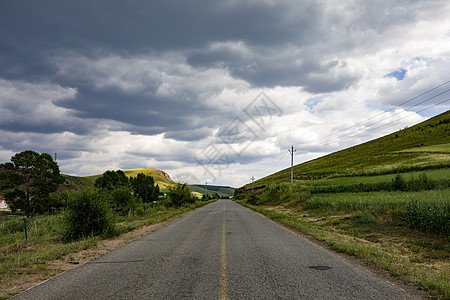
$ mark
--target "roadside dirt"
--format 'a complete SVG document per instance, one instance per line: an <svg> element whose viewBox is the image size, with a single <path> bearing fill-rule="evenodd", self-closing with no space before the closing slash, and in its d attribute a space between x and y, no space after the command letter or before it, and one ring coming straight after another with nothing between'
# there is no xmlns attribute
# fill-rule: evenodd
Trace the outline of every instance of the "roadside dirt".
<svg viewBox="0 0 450 300"><path fill-rule="evenodd" d="M99 241L96 246L90 248L76 253L72 253L67 255L61 259L47 262L43 267L32 274L24 274L11 279L7 287L0 289L0 299L8 298L41 283L46 280L56 275L66 271L83 265L90 261L94 260L102 255L130 242L131 241L146 234L154 231L176 220L182 216L181 215L163 222L143 227L139 229L123 234L118 237L106 240Z"/></svg>

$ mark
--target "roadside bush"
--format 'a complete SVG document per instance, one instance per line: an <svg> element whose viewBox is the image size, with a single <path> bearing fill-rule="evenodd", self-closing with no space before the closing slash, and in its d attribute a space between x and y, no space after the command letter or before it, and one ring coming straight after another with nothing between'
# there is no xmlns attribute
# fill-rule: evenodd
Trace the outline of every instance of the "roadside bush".
<svg viewBox="0 0 450 300"><path fill-rule="evenodd" d="M167 198L169 206L178 207L179 207L187 203L194 203L195 199L193 198L190 190L186 184L176 183L176 184L169 187L168 198Z"/></svg>
<svg viewBox="0 0 450 300"><path fill-rule="evenodd" d="M246 202L249 204L254 205L256 205L258 202L259 201L259 197L254 193L252 193L248 198Z"/></svg>
<svg viewBox="0 0 450 300"><path fill-rule="evenodd" d="M237 200L241 200L245 199L246 195L244 190L242 189L237 189L234 194L233 199Z"/></svg>
<svg viewBox="0 0 450 300"><path fill-rule="evenodd" d="M128 214L133 211L141 204L141 200L133 196L131 188L122 186L115 189L110 192L104 190L104 196L108 201L110 205L114 212L120 215L124 215Z"/></svg>
<svg viewBox="0 0 450 300"><path fill-rule="evenodd" d="M115 234L115 228L110 208L104 198L103 194L93 189L84 189L84 190L72 192L68 200L67 208L64 215L64 222L63 237L64 241L71 241L91 236L95 236L99 235L104 237L108 237Z"/></svg>

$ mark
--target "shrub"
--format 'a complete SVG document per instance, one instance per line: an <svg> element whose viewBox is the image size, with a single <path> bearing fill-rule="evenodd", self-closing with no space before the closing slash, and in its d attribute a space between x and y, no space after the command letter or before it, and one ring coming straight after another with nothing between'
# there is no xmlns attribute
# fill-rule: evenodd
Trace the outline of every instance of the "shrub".
<svg viewBox="0 0 450 300"><path fill-rule="evenodd" d="M115 213L122 215L125 215L132 211L140 204L141 200L133 196L131 188L122 186L123 187L118 187L110 192L106 191L103 192L105 199L108 199L108 202Z"/></svg>
<svg viewBox="0 0 450 300"><path fill-rule="evenodd" d="M397 174L392 180L392 186L393 190L398 191L406 191L407 189L407 185L405 181L401 175L399 174Z"/></svg>
<svg viewBox="0 0 450 300"><path fill-rule="evenodd" d="M241 200L245 199L246 195L245 196L245 191L242 189L237 189L234 194L233 199L237 200Z"/></svg>
<svg viewBox="0 0 450 300"><path fill-rule="evenodd" d="M88 237L100 235L104 237L112 236L115 232L115 227L112 218L111 211L107 203L104 199L102 193L99 192L93 189L84 189L84 190L72 192L69 198L67 208L64 217L64 222L63 239L66 241L70 241Z"/></svg>
<svg viewBox="0 0 450 300"><path fill-rule="evenodd" d="M247 200L247 203L252 205L256 205L258 203L259 199L259 197L254 193L252 193Z"/></svg>
<svg viewBox="0 0 450 300"><path fill-rule="evenodd" d="M195 199L193 198L190 190L186 184L176 183L176 184L169 187L168 200L168 202L169 206L178 207L179 207L187 203L194 203Z"/></svg>

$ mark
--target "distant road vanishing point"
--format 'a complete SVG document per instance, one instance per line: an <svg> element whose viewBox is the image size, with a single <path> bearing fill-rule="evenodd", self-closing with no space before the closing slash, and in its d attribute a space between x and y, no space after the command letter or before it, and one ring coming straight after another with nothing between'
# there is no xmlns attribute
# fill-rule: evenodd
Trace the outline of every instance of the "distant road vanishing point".
<svg viewBox="0 0 450 300"><path fill-rule="evenodd" d="M230 200L220 200L184 216L167 226L133 241L81 267L67 271L37 286L17 295L15 299L233 299L417 299L421 296L410 288L406 288L364 267L307 240L260 215Z"/></svg>

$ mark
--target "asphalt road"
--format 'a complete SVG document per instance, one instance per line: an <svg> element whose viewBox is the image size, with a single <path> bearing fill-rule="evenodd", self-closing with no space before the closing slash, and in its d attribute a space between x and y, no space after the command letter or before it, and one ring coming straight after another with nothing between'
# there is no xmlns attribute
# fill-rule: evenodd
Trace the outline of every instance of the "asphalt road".
<svg viewBox="0 0 450 300"><path fill-rule="evenodd" d="M180 219L154 232L144 236L81 267L70 270L16 296L15 299L196 299L413 299L418 296L357 264L325 249L276 224L264 217L229 200L221 200L186 215Z"/></svg>

